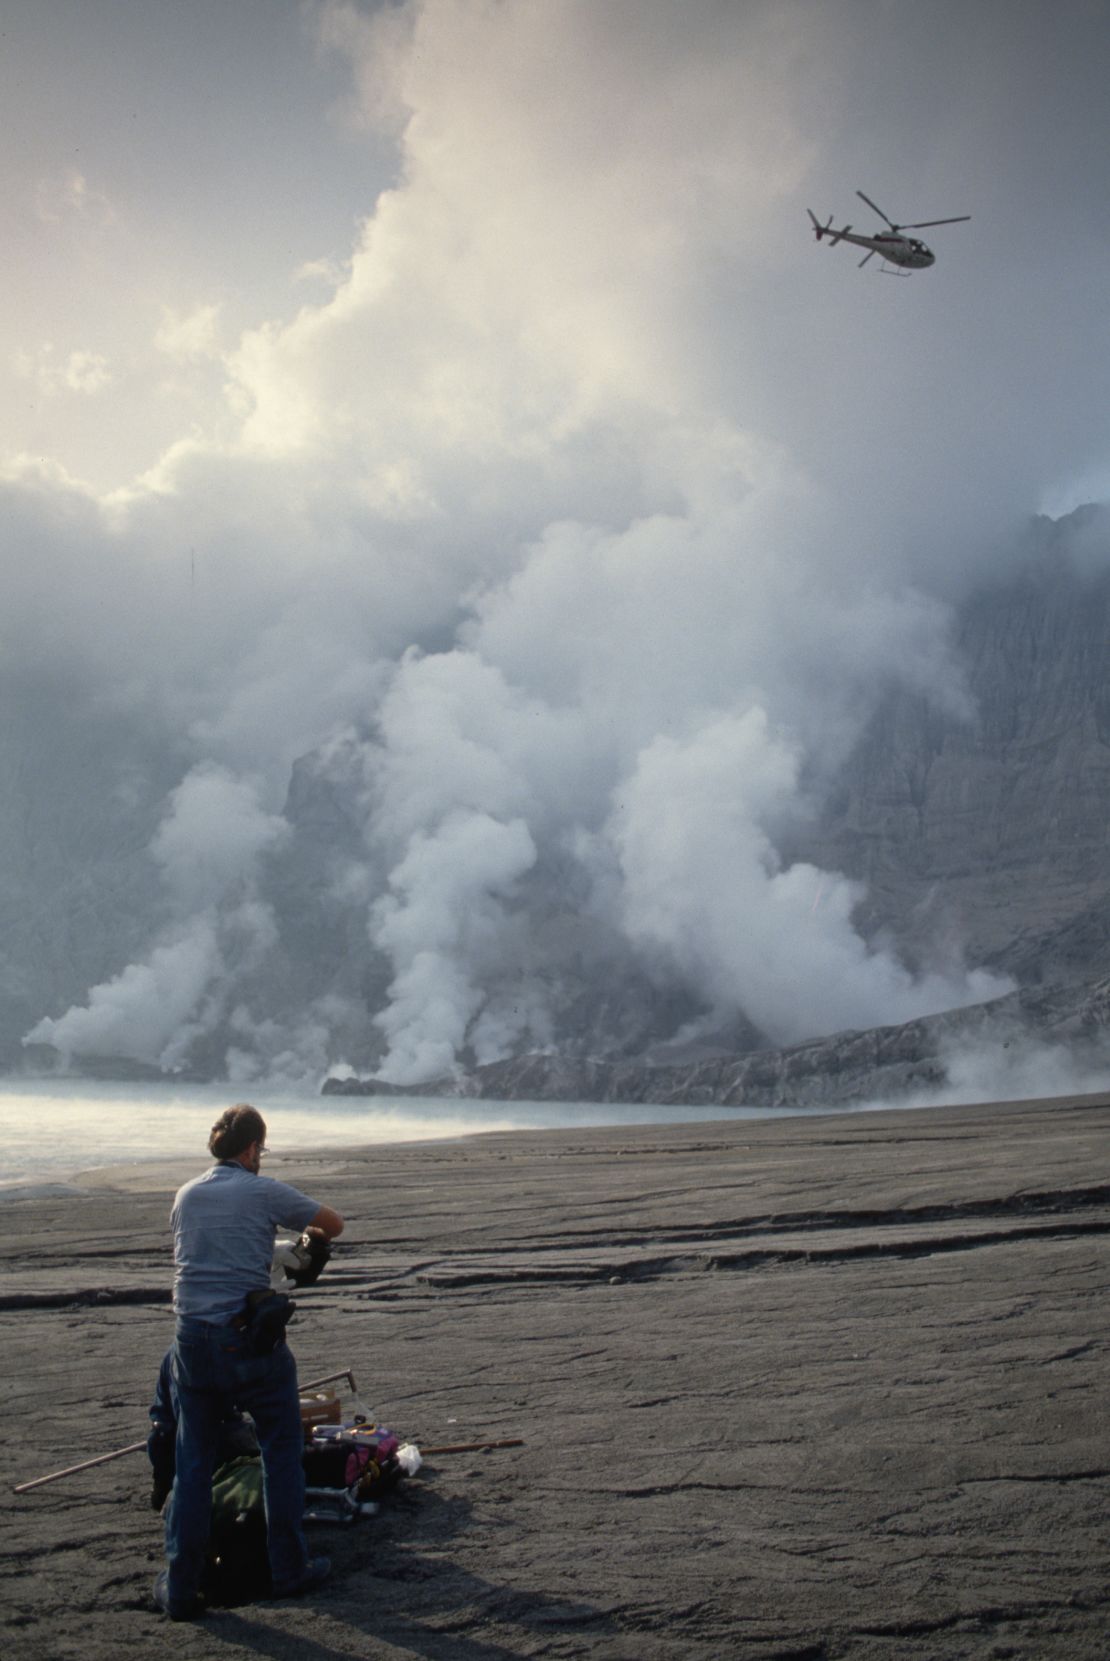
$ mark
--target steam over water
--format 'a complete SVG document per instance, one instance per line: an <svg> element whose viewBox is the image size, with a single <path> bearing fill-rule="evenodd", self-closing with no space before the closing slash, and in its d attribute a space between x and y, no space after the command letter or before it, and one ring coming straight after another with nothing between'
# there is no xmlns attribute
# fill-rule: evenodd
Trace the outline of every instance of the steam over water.
<svg viewBox="0 0 1110 1661"><path fill-rule="evenodd" d="M205 1148L210 1127L230 1100L226 1086L164 1087L80 1084L63 1091L57 1081L0 1087L0 1194L66 1182L76 1174L103 1166L150 1160L183 1160L203 1169L210 1160ZM267 1119L268 1146L276 1153L451 1138L492 1131L653 1123L692 1123L711 1120L778 1116L764 1110L605 1105L582 1103L493 1103L417 1098L400 1101L328 1098L309 1095L257 1093L250 1098Z"/></svg>

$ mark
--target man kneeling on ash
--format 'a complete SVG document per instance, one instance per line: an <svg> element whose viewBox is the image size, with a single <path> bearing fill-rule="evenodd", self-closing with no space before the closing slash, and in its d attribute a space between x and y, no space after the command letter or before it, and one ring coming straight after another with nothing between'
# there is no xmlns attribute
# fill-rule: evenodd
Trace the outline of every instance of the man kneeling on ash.
<svg viewBox="0 0 1110 1661"><path fill-rule="evenodd" d="M335 1239L345 1227L341 1216L290 1186L259 1175L266 1135L265 1122L252 1105L227 1108L213 1128L207 1145L218 1163L177 1191L171 1214L175 1260L174 1303L176 1326L171 1362L177 1409L174 1482L165 1513L166 1568L154 1581L155 1603L175 1620L191 1619L203 1611L200 1587L209 1532L213 1477L223 1420L237 1407L253 1418L261 1453L268 1554L275 1597L298 1595L321 1583L331 1569L327 1557L309 1558L302 1523L304 1507L303 1436L295 1360L284 1339L282 1312L289 1304L270 1292L271 1257L278 1227Z"/></svg>

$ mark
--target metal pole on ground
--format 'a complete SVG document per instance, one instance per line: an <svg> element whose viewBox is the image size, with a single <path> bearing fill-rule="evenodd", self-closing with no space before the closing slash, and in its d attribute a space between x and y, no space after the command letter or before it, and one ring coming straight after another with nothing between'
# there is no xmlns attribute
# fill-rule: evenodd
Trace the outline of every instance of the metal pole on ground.
<svg viewBox="0 0 1110 1661"><path fill-rule="evenodd" d="M16 1486L11 1490L15 1493L24 1493L84 1470L115 1460L133 1452L146 1448L148 1442L144 1439L121 1448Z"/></svg>
<svg viewBox="0 0 1110 1661"><path fill-rule="evenodd" d="M146 1448L148 1443L145 1438L108 1453L88 1459L74 1465L16 1486L11 1490L19 1495L88 1469L110 1462ZM345 1379L353 1395L357 1393L355 1376L352 1369L343 1369L320 1379L300 1385L299 1389L303 1391L316 1389L325 1384Z"/></svg>
<svg viewBox="0 0 1110 1661"><path fill-rule="evenodd" d="M517 1447L525 1445L524 1439L515 1438L494 1441L424 1447L417 1445L422 1456L453 1454Z"/></svg>

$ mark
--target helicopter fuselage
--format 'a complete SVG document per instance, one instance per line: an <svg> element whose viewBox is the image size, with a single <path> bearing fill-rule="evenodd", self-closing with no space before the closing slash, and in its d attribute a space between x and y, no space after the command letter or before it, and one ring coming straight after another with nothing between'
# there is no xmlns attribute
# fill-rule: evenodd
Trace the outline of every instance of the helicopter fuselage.
<svg viewBox="0 0 1110 1661"><path fill-rule="evenodd" d="M846 227L842 232L831 232L831 240L846 241L880 255L891 264L910 269L925 269L935 264L935 257L931 250L919 239L895 233L878 233L872 236L862 235L852 232L850 227Z"/></svg>
<svg viewBox="0 0 1110 1661"><path fill-rule="evenodd" d="M935 263L935 255L920 239L893 232L879 233L869 236L853 232L850 225L839 230L829 227L818 227L818 240L828 237L831 246L843 240L877 254L891 264L912 270L928 268Z"/></svg>

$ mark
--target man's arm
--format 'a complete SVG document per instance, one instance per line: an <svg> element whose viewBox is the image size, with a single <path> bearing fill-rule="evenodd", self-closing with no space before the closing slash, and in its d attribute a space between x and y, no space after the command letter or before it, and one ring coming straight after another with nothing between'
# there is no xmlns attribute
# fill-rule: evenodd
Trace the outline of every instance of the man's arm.
<svg viewBox="0 0 1110 1661"><path fill-rule="evenodd" d="M326 1206L321 1206L306 1228L305 1232L318 1233L330 1240L336 1238L342 1234L345 1225L342 1216L337 1212Z"/></svg>

